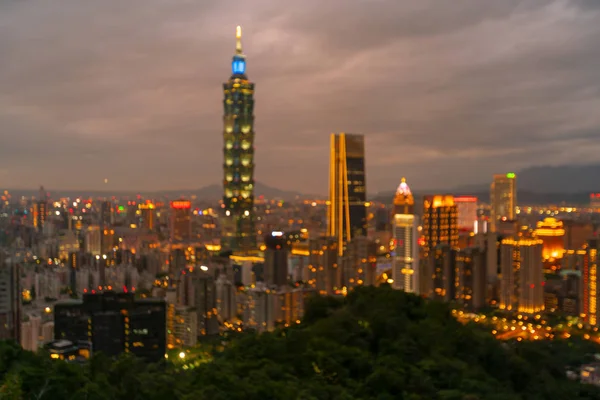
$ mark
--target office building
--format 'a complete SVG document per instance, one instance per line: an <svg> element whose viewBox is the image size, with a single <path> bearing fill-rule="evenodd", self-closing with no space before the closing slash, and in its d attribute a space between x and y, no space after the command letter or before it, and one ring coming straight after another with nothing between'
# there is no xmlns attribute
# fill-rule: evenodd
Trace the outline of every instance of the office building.
<svg viewBox="0 0 600 400"><path fill-rule="evenodd" d="M428 256L430 250L441 244L446 244L452 247L457 247L459 238L458 229L457 212L457 208L452 195L432 195L424 197L423 204L423 210L422 239L424 257Z"/></svg>
<svg viewBox="0 0 600 400"><path fill-rule="evenodd" d="M508 173L506 174L498 174L494 175L490 190L491 213L490 218L491 225L489 229L493 232L498 231L498 222L502 220L513 221L516 217L517 195L517 179L515 173Z"/></svg>
<svg viewBox="0 0 600 400"><path fill-rule="evenodd" d="M346 249L343 256L338 258L339 266L341 270L342 287L349 288L366 285L373 285L376 280L376 265L377 245L374 240L364 236L358 236L346 243Z"/></svg>
<svg viewBox="0 0 600 400"><path fill-rule="evenodd" d="M45 191L43 186L41 186L39 192L39 198L33 205L32 211L33 225L37 232L43 232L44 227L46 222L48 211L48 197Z"/></svg>
<svg viewBox="0 0 600 400"><path fill-rule="evenodd" d="M598 258L598 251L600 244L599 240L595 238L590 240L584 250L582 267L581 272L581 283L580 292L581 304L580 311L585 322L593 326L597 326L599 317L598 290L600 286L600 276L598 268L599 259Z"/></svg>
<svg viewBox="0 0 600 400"><path fill-rule="evenodd" d="M249 289L246 293L246 306L243 315L243 322L246 327L261 332L270 331L274 329L277 321L278 309L278 297L276 291L268 288L264 283L260 282L254 287Z"/></svg>
<svg viewBox="0 0 600 400"><path fill-rule="evenodd" d="M479 230L477 226L478 214L478 201L477 197L471 196L455 196L454 201L457 206L457 222L459 230L467 231L472 232L476 230Z"/></svg>
<svg viewBox="0 0 600 400"><path fill-rule="evenodd" d="M21 307L22 301L21 296L20 273L20 266L15 260L10 258L7 254L0 250L0 340L11 340L20 341L21 335L20 331L21 325Z"/></svg>
<svg viewBox="0 0 600 400"><path fill-rule="evenodd" d="M397 189L394 199L392 226L393 232L393 248L391 252L393 258L392 277L392 287L403 290L407 292L419 293L419 249L418 216L414 215L414 197L404 177L401 182Z"/></svg>
<svg viewBox="0 0 600 400"><path fill-rule="evenodd" d="M438 300L447 302L455 299L457 294L459 276L458 275L456 265L456 257L457 249L446 243L443 243L431 248L428 256L425 260L424 273L421 278L420 285L420 293L427 297Z"/></svg>
<svg viewBox="0 0 600 400"><path fill-rule="evenodd" d="M336 238L338 245L338 255L342 255L344 251L344 244L356 236L367 236L366 193L365 152L363 135L339 133L341 134L331 134L330 141L329 191L328 216L328 236Z"/></svg>
<svg viewBox="0 0 600 400"><path fill-rule="evenodd" d="M537 222L535 232L536 237L537 237L543 241L543 245L542 256L545 261L554 261L562 258L565 252L564 243L565 229L562 221L556 219L556 218L549 217Z"/></svg>
<svg viewBox="0 0 600 400"><path fill-rule="evenodd" d="M486 250L475 247L469 247L458 251L456 255L456 271L458 278L458 287L456 288L455 301L469 310L474 311L478 310L486 306L487 302L487 281Z"/></svg>
<svg viewBox="0 0 600 400"><path fill-rule="evenodd" d="M585 246L589 238L594 235L594 225L590 222L585 222L569 220L564 220L563 225L565 232L563 246L565 250L578 250Z"/></svg>
<svg viewBox="0 0 600 400"><path fill-rule="evenodd" d="M250 82L246 75L246 58L242 51L241 36L241 29L238 25L236 35L236 49L232 64L232 74L229 80L223 85L224 95L224 129L223 133L224 143L224 190L222 216L222 235L221 244L223 248L245 253L252 252L257 248L255 225L254 200L254 168L255 164L254 155L254 83Z"/></svg>
<svg viewBox="0 0 600 400"><path fill-rule="evenodd" d="M192 307L195 311L197 315L197 321L198 335L210 335L217 334L219 330L218 321L216 281L208 266L203 268L191 267L181 272L177 288L177 294L178 304L185 306Z"/></svg>
<svg viewBox="0 0 600 400"><path fill-rule="evenodd" d="M170 227L171 241L174 242L188 241L192 239L191 218L191 202L186 200L179 200L170 202L171 208Z"/></svg>
<svg viewBox="0 0 600 400"><path fill-rule="evenodd" d="M114 204L110 201L106 200L101 202L100 207L99 225L104 229L110 227L114 224L114 217L115 209Z"/></svg>
<svg viewBox="0 0 600 400"><path fill-rule="evenodd" d="M288 264L289 246L288 241L283 232L278 231L274 231L264 237L264 243L266 247L264 254L264 283L269 287L277 286L276 287L287 285L289 281Z"/></svg>
<svg viewBox="0 0 600 400"><path fill-rule="evenodd" d="M148 203L138 205L138 209L140 214L140 221L139 225L143 230L147 232L151 232L155 230L156 224L157 223L156 218L156 209L155 211L156 206L150 202L146 202Z"/></svg>
<svg viewBox="0 0 600 400"><path fill-rule="evenodd" d="M544 288L545 282L543 272L542 256L543 240L523 238L517 240L509 238L502 240L500 252L500 267L501 271L500 294L500 309L517 310L524 313L535 313L544 310Z"/></svg>
<svg viewBox="0 0 600 400"><path fill-rule="evenodd" d="M90 342L94 352L101 352L109 356L114 356L126 352L154 362L164 359L166 348L166 302L162 299L135 299L132 293L101 292L96 294L83 294L83 300L62 300L55 304L54 311L54 318L55 340L64 339L74 343L83 342Z"/></svg>
<svg viewBox="0 0 600 400"><path fill-rule="evenodd" d="M179 347L183 346L188 347L194 347L197 343L198 332L197 321L197 312L192 308L184 306L175 307L174 318L174 334L175 346Z"/></svg>
<svg viewBox="0 0 600 400"><path fill-rule="evenodd" d="M316 289L319 294L326 295L332 295L342 288L341 270L338 266L338 255L337 242L335 238L327 237L321 237L317 238L309 239L309 258L308 263L303 280L308 283L309 287Z"/></svg>

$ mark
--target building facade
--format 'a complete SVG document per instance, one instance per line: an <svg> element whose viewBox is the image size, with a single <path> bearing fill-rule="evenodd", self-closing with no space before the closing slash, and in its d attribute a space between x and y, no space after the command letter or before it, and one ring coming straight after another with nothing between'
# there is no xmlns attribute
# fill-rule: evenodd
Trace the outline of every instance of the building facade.
<svg viewBox="0 0 600 400"><path fill-rule="evenodd" d="M515 173L509 173L505 174L495 174L490 189L490 198L491 206L490 221L491 223L490 230L495 233L498 229L498 222L501 220L514 220L516 216L517 196L517 179Z"/></svg>
<svg viewBox="0 0 600 400"><path fill-rule="evenodd" d="M423 226L422 224L423 249L424 257L427 257L430 250L441 244L446 244L452 247L458 246L459 235L458 232L458 223L457 219L458 215L457 208L452 195L434 195L430 196L425 196L423 202Z"/></svg>
<svg viewBox="0 0 600 400"><path fill-rule="evenodd" d="M395 193L392 224L393 247L392 254L393 258L392 277L392 287L403 290L407 292L419 293L419 269L418 216L414 215L414 198L410 189L404 177L401 182Z"/></svg>
<svg viewBox="0 0 600 400"><path fill-rule="evenodd" d="M101 352L111 357L126 352L154 362L164 359L166 350L166 335L167 331L166 316L166 302L162 299L135 299L132 293L101 292L96 294L83 294L83 300L64 300L57 303L54 308L54 319L55 339L65 339L74 343L83 342L91 343L93 352Z"/></svg>
<svg viewBox="0 0 600 400"><path fill-rule="evenodd" d="M523 238L516 240L511 238L502 240L500 252L501 277L500 292L500 309L517 310L524 313L535 313L544 310L544 280L542 258L543 241L539 239L527 239Z"/></svg>
<svg viewBox="0 0 600 400"><path fill-rule="evenodd" d="M246 58L242 51L241 38L241 29L238 25L236 36L236 50L232 63L232 74L229 80L223 85L224 95L224 129L223 133L224 143L224 178L223 182L224 190L222 216L222 247L237 252L253 252L257 246L255 227L254 196L254 106L254 83L250 82L246 75Z"/></svg>
<svg viewBox="0 0 600 400"><path fill-rule="evenodd" d="M191 240L192 235L191 230L191 202L186 200L171 201L171 212L170 227L171 241L174 242L187 241Z"/></svg>
<svg viewBox="0 0 600 400"><path fill-rule="evenodd" d="M340 133L331 135L330 140L329 194L328 213L328 236L335 237L338 243L338 254L343 256L344 244L356 236L367 236L366 189L364 135Z"/></svg>
<svg viewBox="0 0 600 400"><path fill-rule="evenodd" d="M457 206L458 217L457 221L459 230L469 231L473 232L477 229L476 226L478 218L478 201L477 197L473 196L455 196L454 200Z"/></svg>

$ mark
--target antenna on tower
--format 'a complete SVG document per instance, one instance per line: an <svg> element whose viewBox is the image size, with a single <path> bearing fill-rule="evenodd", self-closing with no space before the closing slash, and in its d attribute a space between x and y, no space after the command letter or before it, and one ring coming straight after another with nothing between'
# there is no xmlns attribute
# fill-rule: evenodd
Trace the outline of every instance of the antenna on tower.
<svg viewBox="0 0 600 400"><path fill-rule="evenodd" d="M238 25L236 28L236 54L242 54L242 44L241 40L242 36L242 31L241 26Z"/></svg>

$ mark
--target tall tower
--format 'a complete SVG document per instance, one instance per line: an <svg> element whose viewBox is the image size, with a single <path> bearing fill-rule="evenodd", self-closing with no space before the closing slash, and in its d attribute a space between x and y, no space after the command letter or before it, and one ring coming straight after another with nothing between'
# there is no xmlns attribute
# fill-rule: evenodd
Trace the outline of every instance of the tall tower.
<svg viewBox="0 0 600 400"><path fill-rule="evenodd" d="M498 221L502 219L510 220L514 220L516 216L517 195L516 190L516 173L508 173L506 174L495 174L490 189L491 215L491 231L496 233L498 226Z"/></svg>
<svg viewBox="0 0 600 400"><path fill-rule="evenodd" d="M414 197L404 177L403 177L394 197L394 215L392 223L393 229L393 240L394 244L392 278L393 280L392 286L396 289L401 289L407 292L419 293L419 255L418 232L418 218L414 213Z"/></svg>
<svg viewBox="0 0 600 400"><path fill-rule="evenodd" d="M328 218L328 236L335 237L338 243L338 254L343 256L344 244L356 236L366 236L367 232L366 203L366 185L364 139L364 135L339 133L330 135L330 164Z"/></svg>
<svg viewBox="0 0 600 400"><path fill-rule="evenodd" d="M229 80L223 84L224 94L224 129L223 133L224 143L224 178L223 183L224 189L223 204L222 243L223 247L234 251L249 252L256 249L256 241L254 203L254 132L253 128L254 120L253 110L254 106L254 83L250 82L245 75L246 65L246 58L242 51L241 36L241 27L237 26L236 35L236 49L232 64L232 74Z"/></svg>

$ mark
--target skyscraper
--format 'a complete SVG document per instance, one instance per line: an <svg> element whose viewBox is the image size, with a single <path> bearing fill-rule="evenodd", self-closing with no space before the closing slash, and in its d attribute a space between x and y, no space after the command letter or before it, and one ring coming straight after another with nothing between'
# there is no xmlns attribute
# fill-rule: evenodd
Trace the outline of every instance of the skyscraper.
<svg viewBox="0 0 600 400"><path fill-rule="evenodd" d="M170 225L171 241L190 241L192 236L191 231L191 202L186 200L171 201L171 221Z"/></svg>
<svg viewBox="0 0 600 400"><path fill-rule="evenodd" d="M342 256L344 249L344 243L349 241L356 236L366 236L367 232L366 204L366 189L364 135L339 133L330 135L330 163L328 221L328 236L337 238L338 244L338 254Z"/></svg>
<svg viewBox="0 0 600 400"><path fill-rule="evenodd" d="M20 340L21 308L20 267L18 262L15 259L10 257L0 249L0 340L12 339L18 341Z"/></svg>
<svg viewBox="0 0 600 400"><path fill-rule="evenodd" d="M423 248L425 257L427 257L430 250L441 244L445 244L455 248L458 244L458 225L457 216L458 212L452 195L435 195L433 196L425 196L423 204L423 227L422 231L423 239Z"/></svg>
<svg viewBox="0 0 600 400"><path fill-rule="evenodd" d="M477 218L478 205L478 201L477 197L471 196L455 196L454 199L455 203L457 206L458 217L457 217L459 229L473 232L476 228Z"/></svg>
<svg viewBox="0 0 600 400"><path fill-rule="evenodd" d="M392 277L393 281L392 286L397 289L401 289L407 292L418 292L419 262L418 227L418 217L414 215L414 198L410 189L403 177L394 197L394 214L392 223L393 229L393 244L394 242Z"/></svg>
<svg viewBox="0 0 600 400"><path fill-rule="evenodd" d="M494 175L490 190L491 214L491 231L496 233L498 226L498 221L503 219L508 220L514 220L516 216L517 195L516 192L516 173L508 173L506 174L498 174Z"/></svg>
<svg viewBox="0 0 600 400"><path fill-rule="evenodd" d="M281 231L274 231L264 237L264 241L266 248L264 254L265 261L264 270L264 280L269 288L273 286L280 287L286 285L288 282L288 248L287 239Z"/></svg>
<svg viewBox="0 0 600 400"><path fill-rule="evenodd" d="M543 241L539 239L528 239L522 238L517 240L513 239L504 239L501 243L501 270L500 309L515 310L526 313L535 313L544 309L544 280L542 258Z"/></svg>
<svg viewBox="0 0 600 400"><path fill-rule="evenodd" d="M584 250L583 260L581 270L581 289L580 293L581 299L580 314L584 315L585 322L593 326L598 325L598 311L599 307L598 300L598 287L600 287L600 277L598 273L598 249L600 246L598 239L590 239Z"/></svg>
<svg viewBox="0 0 600 400"><path fill-rule="evenodd" d="M245 56L242 52L241 35L241 28L238 25L236 35L236 50L232 63L232 74L229 80L223 85L224 93L224 182L222 237L222 247L235 251L250 252L256 248L255 216L254 211L254 117L253 113L254 103L254 83L250 82L245 75L246 65Z"/></svg>
<svg viewBox="0 0 600 400"><path fill-rule="evenodd" d="M47 195L45 191L43 186L41 186L39 192L39 197L38 201L33 204L33 223L38 232L42 232L46 221L48 209L47 204L48 200Z"/></svg>

